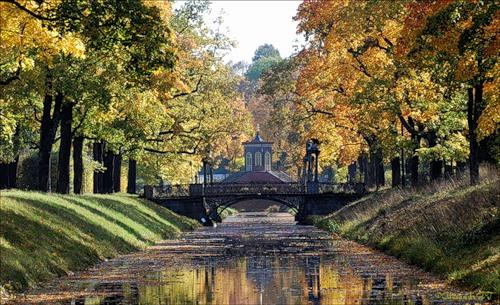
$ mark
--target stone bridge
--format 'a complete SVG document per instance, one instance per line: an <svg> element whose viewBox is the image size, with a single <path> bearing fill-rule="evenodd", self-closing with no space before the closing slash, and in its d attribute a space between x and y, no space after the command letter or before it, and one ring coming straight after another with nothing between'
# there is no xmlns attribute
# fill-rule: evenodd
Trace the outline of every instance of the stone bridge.
<svg viewBox="0 0 500 305"><path fill-rule="evenodd" d="M300 223L304 222L309 215L324 215L330 213L359 198L366 192L363 184L331 184L310 182L306 185L299 183L238 183L230 184L226 183L210 184L205 185L201 184L176 185L159 188L145 187L145 197L179 214L199 220L205 224L209 224L213 221L221 222L220 214L229 207L239 202L256 199L272 201L287 206L295 215L296 220Z"/></svg>

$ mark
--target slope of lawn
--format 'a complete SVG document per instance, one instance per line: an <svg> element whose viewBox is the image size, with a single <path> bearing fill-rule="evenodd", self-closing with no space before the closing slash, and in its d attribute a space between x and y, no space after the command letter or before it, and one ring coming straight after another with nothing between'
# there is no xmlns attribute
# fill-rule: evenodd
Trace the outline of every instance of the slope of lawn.
<svg viewBox="0 0 500 305"><path fill-rule="evenodd" d="M497 173L486 178L482 184L475 186L469 186L466 179L459 181L445 181L416 189L392 189L372 194L355 202L328 216L312 218L316 225L350 239L376 247L409 262L441 275L456 284L481 290L495 299L500 295L500 181Z"/></svg>
<svg viewBox="0 0 500 305"><path fill-rule="evenodd" d="M155 204L131 195L120 194L108 195L60 195L11 190L0 192L0 255L1 259L0 282L3 291L10 290L20 291L56 276L62 275L71 271L82 270L104 259L142 249L156 241L175 237L180 231L192 229L198 225L195 221L176 214Z"/></svg>

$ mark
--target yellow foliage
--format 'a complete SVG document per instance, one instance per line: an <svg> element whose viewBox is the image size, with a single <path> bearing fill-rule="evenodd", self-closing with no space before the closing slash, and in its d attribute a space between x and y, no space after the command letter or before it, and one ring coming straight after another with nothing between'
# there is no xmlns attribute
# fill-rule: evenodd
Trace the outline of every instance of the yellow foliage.
<svg viewBox="0 0 500 305"><path fill-rule="evenodd" d="M29 65L31 63L24 63L27 57L27 52L36 50L37 57L41 60L50 63L53 57L58 54L72 55L81 58L85 57L85 46L82 40L71 33L63 35L53 30L49 30L42 21L17 8L14 4L0 2L0 13L0 52L3 54L15 54L16 60L22 64ZM41 12L51 9L58 5L59 1L44 1L42 5L37 5L35 1L26 1L25 5L30 9Z"/></svg>

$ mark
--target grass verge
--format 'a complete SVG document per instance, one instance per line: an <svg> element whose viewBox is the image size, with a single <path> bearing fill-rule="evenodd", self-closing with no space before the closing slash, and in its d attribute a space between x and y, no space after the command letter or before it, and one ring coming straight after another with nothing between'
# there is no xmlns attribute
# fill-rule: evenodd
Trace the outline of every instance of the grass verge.
<svg viewBox="0 0 500 305"><path fill-rule="evenodd" d="M500 180L497 174L489 175L481 185L468 187L466 180L444 181L416 189L392 189L372 194L353 203L326 217L314 217L310 219L315 225L345 237L380 249L406 261L443 276L451 282L462 286L480 290L496 300L500 295L500 219L499 215L500 201Z"/></svg>
<svg viewBox="0 0 500 305"><path fill-rule="evenodd" d="M223 220L229 216L233 216L237 214L238 214L238 212L237 210L230 207L229 207L222 209L222 212L219 212L219 214Z"/></svg>
<svg viewBox="0 0 500 305"><path fill-rule="evenodd" d="M82 270L104 259L142 249L158 240L175 237L180 231L192 229L197 226L197 222L174 213L169 210L135 196L122 194L106 195L61 195L11 190L0 192L0 282L3 291L21 291L32 287L55 276L63 275L73 271Z"/></svg>

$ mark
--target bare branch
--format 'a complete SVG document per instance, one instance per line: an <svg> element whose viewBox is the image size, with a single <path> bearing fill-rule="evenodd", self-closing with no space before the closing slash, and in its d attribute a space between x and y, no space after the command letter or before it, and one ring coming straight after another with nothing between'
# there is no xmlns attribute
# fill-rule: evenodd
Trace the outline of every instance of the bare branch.
<svg viewBox="0 0 500 305"><path fill-rule="evenodd" d="M81 128L83 124L86 119L89 109L87 108L84 113L78 125L72 130L72 134L74 134Z"/></svg>
<svg viewBox="0 0 500 305"><path fill-rule="evenodd" d="M56 18L43 16L29 9L18 2L14 0L0 0L0 2L10 3L14 5L21 10L27 13L33 17L43 21L55 21L58 19Z"/></svg>
<svg viewBox="0 0 500 305"><path fill-rule="evenodd" d="M199 88L201 81L203 77L203 73L199 78L196 85L195 89L189 92L184 92L173 95L174 96L170 99L175 99L180 97L189 95L197 92Z"/></svg>
<svg viewBox="0 0 500 305"><path fill-rule="evenodd" d="M4 80L0 80L0 85L4 86L7 85L16 80L20 80L21 65L20 61L19 64L16 70L13 75L12 75L8 77ZM1 1L3 0L0 0Z"/></svg>

